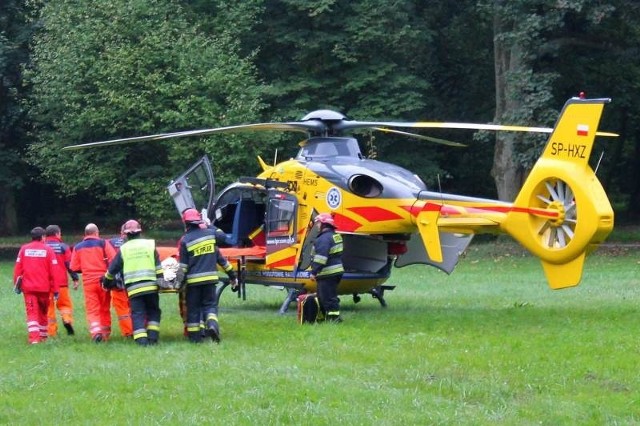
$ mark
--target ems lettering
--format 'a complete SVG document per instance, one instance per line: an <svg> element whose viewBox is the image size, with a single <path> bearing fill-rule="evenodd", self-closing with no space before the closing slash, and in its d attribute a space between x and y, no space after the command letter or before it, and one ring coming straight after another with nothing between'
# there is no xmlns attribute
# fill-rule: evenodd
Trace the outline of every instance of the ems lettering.
<svg viewBox="0 0 640 426"><path fill-rule="evenodd" d="M578 144L567 144L560 142L553 142L551 145L551 155L556 156L564 156L570 158L578 158L585 159L586 145Z"/></svg>

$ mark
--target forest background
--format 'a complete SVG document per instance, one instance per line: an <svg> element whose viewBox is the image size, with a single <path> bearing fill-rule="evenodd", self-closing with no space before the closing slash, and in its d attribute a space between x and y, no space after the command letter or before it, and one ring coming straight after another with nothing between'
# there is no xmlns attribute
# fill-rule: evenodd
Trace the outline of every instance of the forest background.
<svg viewBox="0 0 640 426"><path fill-rule="evenodd" d="M288 135L248 133L126 145L81 151L60 151L64 146L93 141L182 130L269 121L296 120L312 110L330 107L358 120L449 121L552 126L565 100L584 91L588 97L610 97L614 101L606 107L600 129L620 133L621 137L597 140L592 162L615 207L617 223L637 223L640 204L640 99L636 96L640 82L640 3L634 0L468 0L455 1L307 0L247 0L240 2L209 0L113 0L105 3L88 0L2 0L0 8L0 236L25 234L32 226L59 223L63 228L80 229L90 220L112 228L131 216L158 228L178 218L165 186L205 152L212 157L218 189L240 176L258 173L257 154L268 160L293 156L299 142ZM543 143L539 136L506 133L490 134L440 130L430 135L469 144L463 150L377 134L361 134L361 147L366 155L412 169L431 187L463 194L512 200Z"/></svg>

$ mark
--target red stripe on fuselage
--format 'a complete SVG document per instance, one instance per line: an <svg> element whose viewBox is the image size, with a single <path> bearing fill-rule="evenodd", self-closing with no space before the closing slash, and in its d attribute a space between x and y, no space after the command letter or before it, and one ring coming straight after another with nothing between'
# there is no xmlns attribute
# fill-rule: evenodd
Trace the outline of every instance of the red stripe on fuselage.
<svg viewBox="0 0 640 426"><path fill-rule="evenodd" d="M266 266L273 267L282 267L293 266L295 263L295 256L291 256L293 257L286 258L273 263L271 263Z"/></svg>
<svg viewBox="0 0 640 426"><path fill-rule="evenodd" d="M452 216L468 214L481 214L484 212L491 212L508 213L512 212L530 214L538 216L542 216L552 218L557 218L560 213L556 211L538 208L531 208L500 206L472 207L460 207L464 210L462 212L453 207L444 206L441 210L441 215L446 216Z"/></svg>
<svg viewBox="0 0 640 426"><path fill-rule="evenodd" d="M484 212L491 212L508 213L512 212L529 214L551 218L556 218L559 216L559 212L540 208L528 208L509 206L495 206L473 207L460 206L459 209L451 205L442 205L435 203L426 202L422 209L415 206L400 206L409 212L412 216L416 217L422 211L431 211L440 209L441 216L458 216L468 214L481 214Z"/></svg>
<svg viewBox="0 0 640 426"><path fill-rule="evenodd" d="M370 222L376 222L394 220L402 219L402 217L395 213L389 210L378 207L355 207L347 209L362 217L366 220Z"/></svg>
<svg viewBox="0 0 640 426"><path fill-rule="evenodd" d="M354 232L362 226L362 224L358 222L353 220L350 218L338 213L333 214L334 221L336 226L339 231L348 232Z"/></svg>

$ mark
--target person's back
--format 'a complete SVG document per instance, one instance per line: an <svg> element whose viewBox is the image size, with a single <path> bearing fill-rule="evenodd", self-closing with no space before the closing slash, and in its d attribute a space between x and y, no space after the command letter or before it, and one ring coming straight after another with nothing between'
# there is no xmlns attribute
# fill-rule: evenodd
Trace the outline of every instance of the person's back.
<svg viewBox="0 0 640 426"><path fill-rule="evenodd" d="M150 239L137 238L126 241L120 248L120 252L123 260L123 276L126 287L130 297L139 294L144 291L158 291L157 281L158 277L158 270L160 269L159 260L155 246L155 241ZM144 287L139 283L151 283L152 287L143 291ZM136 290L131 290L132 285L136 287Z"/></svg>
<svg viewBox="0 0 640 426"><path fill-rule="evenodd" d="M24 299L29 343L36 344L44 341L48 338L47 327L47 314L50 302L50 293L57 300L59 288L54 279L53 270L58 266L54 251L43 241L45 230L39 226L31 230L32 241L22 246L19 251L15 264L13 278L17 291L22 293Z"/></svg>
<svg viewBox="0 0 640 426"><path fill-rule="evenodd" d="M139 345L156 344L159 338L159 331L161 316L159 301L157 280L161 277L163 272L154 240L141 238L142 227L136 220L130 219L121 228L127 241L122 245L105 273L102 281L104 288L114 288L116 274L122 273L125 290L130 302L134 341Z"/></svg>
<svg viewBox="0 0 640 426"><path fill-rule="evenodd" d="M22 292L44 292L48 293L54 289L57 293L57 287L54 287L53 270L57 265L57 261L53 252L43 241L33 241L22 246L17 259L16 268L16 276L22 276Z"/></svg>
<svg viewBox="0 0 640 426"><path fill-rule="evenodd" d="M70 268L74 271L82 273L84 284L90 283L99 284L100 280L107 268L109 257L107 253L107 249L114 250L111 246L106 245L104 240L96 236L87 236L79 243L74 246Z"/></svg>
<svg viewBox="0 0 640 426"><path fill-rule="evenodd" d="M54 270L54 278L60 286L68 285L69 272L67 268L70 264L71 256L71 250L67 244L62 241L59 237L51 236L45 236L45 242L55 253L57 261L57 266ZM78 278L77 275L72 275L73 280L77 282Z"/></svg>
<svg viewBox="0 0 640 426"><path fill-rule="evenodd" d="M49 336L53 336L57 335L57 322L55 310L58 309L62 318L64 327L69 335L75 334L73 326L73 302L69 293L69 275L72 279L74 284L74 289L78 289L78 274L70 270L71 250L69 246L62 241L62 234L61 228L57 225L49 225L45 230L45 243L54 251L57 261L57 266L54 270L54 279L59 288L59 295L58 300L53 300L53 294L51 298L48 315L49 321L48 332Z"/></svg>
<svg viewBox="0 0 640 426"><path fill-rule="evenodd" d="M205 334L210 337L216 342L220 342L220 332L218 324L218 296L215 287L219 280L217 265L221 266L227 274L235 287L237 278L232 267L220 252L217 245L216 230L202 226L202 216L194 209L188 209L183 212L183 222L185 223L186 231L179 244L179 262L185 277L186 327L187 335L190 341L197 343L202 342L201 327L205 328Z"/></svg>
<svg viewBox="0 0 640 426"><path fill-rule="evenodd" d="M110 292L105 292L101 286L101 281L109 263L115 255L115 249L99 237L99 229L95 224L91 223L85 227L85 238L74 247L71 260L70 269L82 274L86 313L92 340L96 342L101 342L109 339L111 332L111 316L110 312L111 296Z"/></svg>

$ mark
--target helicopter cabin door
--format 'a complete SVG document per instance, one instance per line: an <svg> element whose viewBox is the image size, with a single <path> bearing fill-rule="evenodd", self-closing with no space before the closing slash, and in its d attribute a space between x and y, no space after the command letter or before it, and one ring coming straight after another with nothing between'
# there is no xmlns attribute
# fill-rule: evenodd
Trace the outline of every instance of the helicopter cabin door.
<svg viewBox="0 0 640 426"><path fill-rule="evenodd" d="M320 232L320 229L314 225L313 219L315 218L316 214L314 214L307 227L303 236L300 236L303 240L302 248L299 256L297 270L306 270L311 265L313 258L312 254L313 244Z"/></svg>
<svg viewBox="0 0 640 426"><path fill-rule="evenodd" d="M289 267L293 267L296 259L296 250L292 247L297 241L297 215L298 203L297 199L294 195L273 189L269 189L268 194L265 221L266 253L266 266Z"/></svg>
<svg viewBox="0 0 640 426"><path fill-rule="evenodd" d="M194 208L202 211L203 217L208 217L207 211L213 199L215 190L215 183L210 163L208 156L205 155L193 165L185 172L170 183L167 188L175 204L179 214L182 215L183 211L189 208Z"/></svg>

